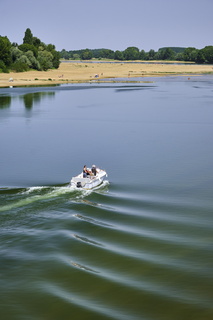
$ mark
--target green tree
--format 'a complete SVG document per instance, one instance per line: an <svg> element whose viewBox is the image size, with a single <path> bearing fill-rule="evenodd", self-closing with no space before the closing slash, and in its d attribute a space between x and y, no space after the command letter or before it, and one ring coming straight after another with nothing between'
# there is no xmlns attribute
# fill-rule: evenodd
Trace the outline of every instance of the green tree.
<svg viewBox="0 0 213 320"><path fill-rule="evenodd" d="M33 45L33 35L30 29L28 27L25 32L25 35L23 39L23 44L28 44Z"/></svg>
<svg viewBox="0 0 213 320"><path fill-rule="evenodd" d="M38 54L38 50L34 45L28 44L23 44L18 46L19 50L24 51L22 52L32 51L35 57L37 58Z"/></svg>
<svg viewBox="0 0 213 320"><path fill-rule="evenodd" d="M114 59L117 60L123 60L124 59L122 51L116 50L114 54Z"/></svg>
<svg viewBox="0 0 213 320"><path fill-rule="evenodd" d="M25 64L29 67L30 67L30 63L31 64L28 58L24 53L23 55L21 55L19 59L17 61Z"/></svg>
<svg viewBox="0 0 213 320"><path fill-rule="evenodd" d="M54 50L52 53L53 57L52 64L53 62L53 68L57 69L58 67L59 69L60 61L60 53L58 51Z"/></svg>
<svg viewBox="0 0 213 320"><path fill-rule="evenodd" d="M175 54L175 52L170 48L166 48L164 54L164 59L167 60L174 60Z"/></svg>
<svg viewBox="0 0 213 320"><path fill-rule="evenodd" d="M29 64L28 64L30 68L38 70L40 70L40 65L38 61L35 57L32 51L27 51L25 54L26 57L28 58Z"/></svg>
<svg viewBox="0 0 213 320"><path fill-rule="evenodd" d="M87 49L83 50L80 56L81 59L84 60L88 60L92 59L92 54L91 50Z"/></svg>
<svg viewBox="0 0 213 320"><path fill-rule="evenodd" d="M180 52L176 54L176 60L179 61L183 61L184 60L183 53L184 52Z"/></svg>
<svg viewBox="0 0 213 320"><path fill-rule="evenodd" d="M174 60L175 54L175 52L170 48L162 48L164 49L159 49L157 53L157 59L160 60Z"/></svg>
<svg viewBox="0 0 213 320"><path fill-rule="evenodd" d="M44 49L42 47L38 52L38 58L37 58L40 65L41 69L46 71L47 70L52 68L53 66L53 62L52 64L53 59L53 55L51 54L52 53L46 50L42 50Z"/></svg>
<svg viewBox="0 0 213 320"><path fill-rule="evenodd" d="M197 49L193 47L189 47L185 49L183 53L183 57L184 61L195 61L195 54Z"/></svg>
<svg viewBox="0 0 213 320"><path fill-rule="evenodd" d="M196 56L196 61L194 62L199 63L204 63L205 61L205 55L203 51L203 49L199 50L198 49L197 58Z"/></svg>
<svg viewBox="0 0 213 320"><path fill-rule="evenodd" d="M41 40L39 38L35 37L33 37L32 45L33 44L36 48L40 48L38 47L41 46Z"/></svg>
<svg viewBox="0 0 213 320"><path fill-rule="evenodd" d="M197 55L199 50L195 49L191 52L191 53L190 57L191 61L195 62L197 58Z"/></svg>
<svg viewBox="0 0 213 320"><path fill-rule="evenodd" d="M142 60L146 60L147 59L147 55L145 51L143 50L141 50L139 55L139 59Z"/></svg>
<svg viewBox="0 0 213 320"><path fill-rule="evenodd" d="M46 46L46 50L51 52L55 50L55 45L51 44L49 44Z"/></svg>
<svg viewBox="0 0 213 320"><path fill-rule="evenodd" d="M4 65L7 67L9 67L12 62L11 51L10 52L11 46L11 44L9 40L6 36L4 37L0 36L0 60L3 61Z"/></svg>
<svg viewBox="0 0 213 320"><path fill-rule="evenodd" d="M11 53L12 61L14 62L18 59L20 58L23 53L23 51L22 51L16 47L13 47L12 45L11 49Z"/></svg>
<svg viewBox="0 0 213 320"><path fill-rule="evenodd" d="M55 46L51 44L49 44L46 46L46 50L48 51L52 54L53 58L52 62L53 66L53 68L57 68L56 69L59 67L60 63L60 54L59 52L55 50Z"/></svg>
<svg viewBox="0 0 213 320"><path fill-rule="evenodd" d="M73 59L76 60L80 60L80 58L81 58L79 54L75 53L73 55Z"/></svg>
<svg viewBox="0 0 213 320"><path fill-rule="evenodd" d="M213 46L206 46L206 47L202 49L202 52L204 56L206 62L209 63L213 63Z"/></svg>
<svg viewBox="0 0 213 320"><path fill-rule="evenodd" d="M26 63L16 60L18 61L16 61L12 64L11 69L16 72L21 72L28 71L29 69L28 65Z"/></svg>
<svg viewBox="0 0 213 320"><path fill-rule="evenodd" d="M156 53L152 48L148 53L148 59L150 60L154 60L155 58Z"/></svg>
<svg viewBox="0 0 213 320"><path fill-rule="evenodd" d="M113 51L109 49L102 49L99 54L99 57L109 59L114 59L114 51Z"/></svg>
<svg viewBox="0 0 213 320"><path fill-rule="evenodd" d="M2 60L0 60L0 73L3 73L1 72L5 73L9 73L9 69L8 68Z"/></svg>
<svg viewBox="0 0 213 320"><path fill-rule="evenodd" d="M136 47L127 47L129 48L125 49L123 53L125 61L126 60L138 60L140 55L139 54L139 49Z"/></svg>
<svg viewBox="0 0 213 320"><path fill-rule="evenodd" d="M60 57L66 60L69 60L70 59L70 55L69 52L67 52L64 48L60 53Z"/></svg>

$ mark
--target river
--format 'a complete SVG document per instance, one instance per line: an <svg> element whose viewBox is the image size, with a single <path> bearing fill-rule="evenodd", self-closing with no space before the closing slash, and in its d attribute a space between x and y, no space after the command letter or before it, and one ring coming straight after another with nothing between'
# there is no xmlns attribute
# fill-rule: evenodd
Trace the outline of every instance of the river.
<svg viewBox="0 0 213 320"><path fill-rule="evenodd" d="M213 233L213 150L212 146L213 128L213 76L149 78L147 83L107 83L73 84L45 87L0 88L0 263L1 267L0 288L0 312L2 320L114 319L123 320L209 320L213 318L212 300L213 296L212 251ZM89 167L93 164L106 170L109 177L100 188L92 191L76 190L69 187L70 178L80 172L85 164Z"/></svg>

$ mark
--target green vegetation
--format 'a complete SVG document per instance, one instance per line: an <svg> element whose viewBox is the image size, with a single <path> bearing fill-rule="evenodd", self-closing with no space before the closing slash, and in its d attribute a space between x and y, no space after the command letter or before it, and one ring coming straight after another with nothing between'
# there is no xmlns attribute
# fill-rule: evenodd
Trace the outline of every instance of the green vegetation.
<svg viewBox="0 0 213 320"><path fill-rule="evenodd" d="M33 36L31 29L27 28L23 39L23 43L19 45L16 43L11 43L9 39L5 36L0 36L0 73L13 71L20 72L30 70L30 69L39 70L57 69L60 64L60 58L68 60L89 60L93 58L98 59L102 59L124 61L122 60L130 61L141 60L150 61L154 60L179 61L186 61L198 63L204 63L213 64L213 46L207 46L200 50L193 47L184 48L178 47L166 47L160 48L157 52L152 49L147 52L140 50L136 47L129 47L122 51L117 50L115 51L108 49L87 49L67 51L64 49L60 52L56 51L55 46L51 44L45 44L38 38Z"/></svg>
<svg viewBox="0 0 213 320"><path fill-rule="evenodd" d="M19 72L27 71L31 69L39 70L45 70L45 71L49 69L58 68L60 63L60 53L55 50L55 46L51 44L45 45L41 40L34 36L29 28L25 30L25 35L23 39L23 43L19 45L16 43L11 44L8 38L0 36L0 72L9 72L10 70L14 71Z"/></svg>
<svg viewBox="0 0 213 320"><path fill-rule="evenodd" d="M165 47L161 48L156 52L152 49L147 52L143 50L140 51L137 47L129 47L123 51L116 50L115 52L109 49L90 49L80 50L66 51L64 48L60 53L60 57L67 60L89 60L93 58L98 59L109 59L122 61L125 60L129 61L140 60L150 61L153 60L181 61L186 61L198 63L206 63L213 64L213 46L207 46L201 50L191 47L186 48L178 47Z"/></svg>
<svg viewBox="0 0 213 320"><path fill-rule="evenodd" d="M0 71L3 72L8 72L8 68L10 65L12 61L10 52L11 44L8 38L6 37L0 37Z"/></svg>

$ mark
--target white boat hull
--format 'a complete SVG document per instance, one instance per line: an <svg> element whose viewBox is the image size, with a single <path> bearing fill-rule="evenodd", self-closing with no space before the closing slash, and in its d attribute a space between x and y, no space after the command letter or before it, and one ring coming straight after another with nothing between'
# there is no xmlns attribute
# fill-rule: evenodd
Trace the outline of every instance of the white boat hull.
<svg viewBox="0 0 213 320"><path fill-rule="evenodd" d="M88 190L97 187L103 183L103 181L107 176L107 175L106 171L99 169L97 169L97 173L96 176L88 176L87 178L83 178L83 174L82 173L77 176L72 178L70 182L71 187Z"/></svg>

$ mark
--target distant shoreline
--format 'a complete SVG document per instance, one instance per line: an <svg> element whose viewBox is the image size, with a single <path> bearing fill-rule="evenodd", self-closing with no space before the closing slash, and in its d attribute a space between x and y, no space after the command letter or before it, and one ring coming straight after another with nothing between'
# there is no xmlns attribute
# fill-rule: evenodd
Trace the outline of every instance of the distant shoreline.
<svg viewBox="0 0 213 320"><path fill-rule="evenodd" d="M122 60L107 59L101 58L103 59L99 59L81 60L69 60L61 59L60 61L63 63L113 63L117 64L126 63L147 64L183 64L183 65L187 64L191 64L195 65L195 62L191 61L182 61L164 60L126 60L120 61Z"/></svg>
<svg viewBox="0 0 213 320"><path fill-rule="evenodd" d="M58 69L43 71L31 71L16 73L13 72L0 74L0 87L21 86L34 86L73 83L84 83L94 81L98 82L100 80L105 81L102 79L111 79L127 78L130 82L132 78L144 78L145 82L146 77L173 76L190 76L208 74L213 74L213 65L201 65L175 62L164 62L154 61L151 63L145 63L146 61L131 62L127 61L123 62L103 61L94 61L93 59L92 63L89 61L80 61L82 62L70 61L65 63L61 63Z"/></svg>

